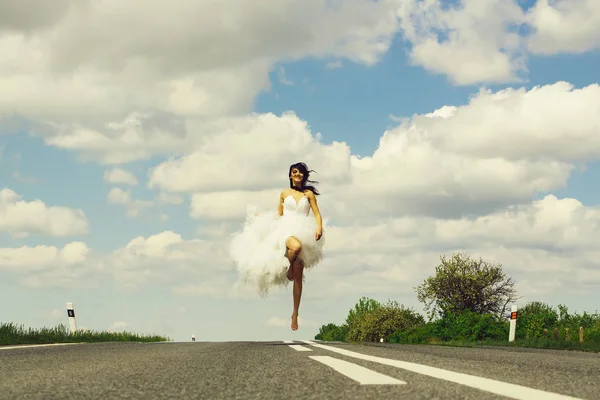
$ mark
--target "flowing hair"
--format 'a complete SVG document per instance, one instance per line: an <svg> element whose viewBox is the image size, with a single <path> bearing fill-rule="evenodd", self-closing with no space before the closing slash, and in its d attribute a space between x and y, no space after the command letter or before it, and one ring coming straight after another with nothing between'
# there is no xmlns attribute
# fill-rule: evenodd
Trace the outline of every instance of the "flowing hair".
<svg viewBox="0 0 600 400"><path fill-rule="evenodd" d="M310 172L316 172L312 170L309 170L305 163L301 162L293 164L289 167L288 178L292 171L296 167L303 175L302 185L301 187L303 191L308 190L312 191L316 196L321 195L318 191L315 186L306 183L319 183L318 181L308 180ZM290 188L297 190L293 185L291 178L289 178L290 184Z"/></svg>

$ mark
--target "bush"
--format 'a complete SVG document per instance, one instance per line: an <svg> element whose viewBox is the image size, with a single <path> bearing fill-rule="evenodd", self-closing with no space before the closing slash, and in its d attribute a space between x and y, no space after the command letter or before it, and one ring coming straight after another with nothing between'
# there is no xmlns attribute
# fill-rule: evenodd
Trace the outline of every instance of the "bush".
<svg viewBox="0 0 600 400"><path fill-rule="evenodd" d="M600 323L598 323L597 326L591 328L586 330L584 330L584 342L590 342L599 343L600 345Z"/></svg>
<svg viewBox="0 0 600 400"><path fill-rule="evenodd" d="M585 331L584 338L585 341L594 340L590 338L595 338L596 326L600 331L600 316L598 313L592 314L585 312L582 314L569 314L567 307L563 305L558 305L557 310L545 303L537 302L530 302L520 309L518 316L516 334L516 339L529 339L540 338L544 336L544 330L547 329L549 338L553 338L553 332L555 328L559 331L559 339L564 340L566 335L566 328L570 330L571 340L578 340L579 328L583 326Z"/></svg>
<svg viewBox="0 0 600 400"><path fill-rule="evenodd" d="M416 326L405 329L400 329L393 333L388 339L390 343L405 344L426 344L440 340L436 336L435 329L435 325L431 323L426 323L421 325Z"/></svg>
<svg viewBox="0 0 600 400"><path fill-rule="evenodd" d="M329 324L321 326L319 333L315 337L316 340L329 341L345 341L348 330L348 326L346 325L339 326L333 323L329 323Z"/></svg>
<svg viewBox="0 0 600 400"><path fill-rule="evenodd" d="M500 340L507 339L509 331L509 324L492 314L481 314L470 311L466 311L458 315L452 313L448 313L438 320L432 323L434 327L431 332L442 341L448 341L452 340L467 341Z"/></svg>
<svg viewBox="0 0 600 400"><path fill-rule="evenodd" d="M349 327L346 339L349 341L360 342L375 342L382 338L388 338L396 332L400 330L406 330L424 324L424 317L410 309L408 309L394 301L390 301L386 304L380 306L369 312L365 313L359 318L355 319Z"/></svg>
<svg viewBox="0 0 600 400"><path fill-rule="evenodd" d="M530 302L520 309L518 312L516 332L515 334L516 338L525 338L527 339L543 337L545 328L551 331L555 327L559 320L559 315L552 307L544 303L538 302Z"/></svg>

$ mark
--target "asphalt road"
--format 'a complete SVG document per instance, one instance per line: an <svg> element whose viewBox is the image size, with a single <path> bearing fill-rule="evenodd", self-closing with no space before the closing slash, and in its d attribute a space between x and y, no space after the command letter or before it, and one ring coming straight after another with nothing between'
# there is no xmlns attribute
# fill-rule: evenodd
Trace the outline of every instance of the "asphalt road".
<svg viewBox="0 0 600 400"><path fill-rule="evenodd" d="M429 346L361 345L322 343L316 341L287 343L277 342L103 343L40 347L0 348L0 399L8 399L252 399L511 399L600 399L600 354L526 349L478 349Z"/></svg>

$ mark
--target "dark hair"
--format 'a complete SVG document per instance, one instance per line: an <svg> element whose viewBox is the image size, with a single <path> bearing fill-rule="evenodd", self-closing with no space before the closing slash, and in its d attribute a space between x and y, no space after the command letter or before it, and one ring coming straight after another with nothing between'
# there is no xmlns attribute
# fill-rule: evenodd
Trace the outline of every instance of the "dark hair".
<svg viewBox="0 0 600 400"><path fill-rule="evenodd" d="M289 169L288 176L290 183L290 188L297 190L293 185L291 178L289 176L294 168L296 168L303 174L302 187L302 191L308 190L312 191L316 195L321 195L315 187L311 185L307 185L307 183L318 183L318 181L313 181L308 179L311 172L315 172L316 171L309 170L305 163L299 162L298 163L292 164Z"/></svg>

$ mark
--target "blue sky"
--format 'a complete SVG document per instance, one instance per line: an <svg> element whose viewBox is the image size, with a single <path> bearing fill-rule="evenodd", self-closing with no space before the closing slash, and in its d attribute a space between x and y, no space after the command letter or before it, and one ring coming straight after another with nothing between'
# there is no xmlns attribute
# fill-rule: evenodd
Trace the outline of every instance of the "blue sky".
<svg viewBox="0 0 600 400"><path fill-rule="evenodd" d="M11 104L8 91L0 98L0 115L15 112L34 122L49 122L63 127L45 136L26 131L1 135L8 127L0 125L0 189L10 189L27 202L39 199L47 205L83 210L90 229L58 236L44 224L69 226L72 217L33 214L33 210L0 203L0 225L16 227L29 236L16 237L0 227L0 248L8 254L0 264L1 320L37 326L66 322L65 302L75 302L81 326L105 330L116 324L136 331L163 333L184 341L192 334L207 340L266 340L292 337L287 324L291 310L291 288L277 291L268 300L234 288L235 270L225 255L229 234L243 223L243 212L231 211L223 218L192 217L191 210L195 193L213 193L209 183L193 183L195 189L174 190L171 194L182 197L182 204L160 204L155 201L161 190L147 188L152 177L166 194L169 181L180 186L198 169L215 182L244 168L269 180L268 161L287 152L292 135L303 135L295 127L288 133L265 121L255 139L272 142L273 154L248 162L231 142L231 171L217 171L205 164L188 164L190 171L178 166L163 182L153 174L153 168L169 164L169 157L156 151L155 138L144 132L136 145L119 142L123 149L147 148L150 155L130 162L107 164L98 157L83 161L85 150L107 155L117 147L107 150L85 136L85 129L111 137L98 126L126 119L128 109L151 113L162 109L191 123L184 147L167 142L167 153L184 158L203 153L202 140L234 132L234 138L247 132L235 119L242 115L273 113L278 118L289 110L309 125L311 135L322 134L321 143L315 141L310 154L296 148L295 159L281 158L282 168L302 158L311 159L328 194L322 206L337 223L331 233L331 256L313 272L306 286L301 315L306 324L297 335L311 339L323 323L341 322L359 297L365 294L383 301L392 298L422 311L412 290L435 266L439 252L462 248L501 261L521 283L522 296L590 311L589 295L600 283L599 272L592 261L597 250L585 236L593 233L600 193L595 183L600 172L600 152L592 147L600 132L593 113L576 115L556 129L558 139L521 159L499 148L492 158L528 165L549 160L586 167L584 172L572 172L563 187L560 174L549 167L527 169L532 177L548 184L548 190L529 189L528 182L501 169L490 174L490 199L470 193L486 193L468 168L454 171L454 166L491 158L469 147L469 126L485 126L467 103L485 87L494 93L504 89L552 85L564 80L579 90L598 83L600 50L591 46L583 51L568 51L582 41L581 37L565 38L552 54L542 55L527 49L524 83L492 75L493 68L478 62L477 43L464 26L453 26L466 39L460 48L467 60L448 53L443 74L428 71L439 59L411 56L410 49L420 49L421 39L404 34L419 12L405 16L398 28L368 33L389 38L390 46L380 55L371 37L352 34L374 20L385 20L388 5L365 6L365 22L350 11L340 10L337 33L314 31L315 42L301 36L289 46L294 58L268 40L263 44L270 58L263 66L260 56L250 54L237 65L225 57L216 70L182 52L177 62L168 57L149 65L139 74L141 85L131 80L120 88L122 76L100 63L91 70L119 88L117 100L100 96L90 102L89 110L68 108L76 89L48 91L41 83L52 80L54 64L40 64L32 73L25 64L22 72L40 80L40 91ZM451 204L465 216L473 210L489 210L475 217L498 218L497 233L482 231L475 219L468 220L451 244L439 230L433 238L425 231L404 236L396 231L384 231L392 246L384 250L363 241L366 250L347 254L342 250L351 237L400 217L413 218L416 227L435 222L438 208ZM409 147L381 147L390 158L365 172L352 165L353 184L341 183L345 172L322 171L319 153L334 141L347 143L353 156L372 157L385 130ZM61 259L40 261L38 269L16 262L14 250L25 246L62 246L81 241L91 250L84 261L63 269ZM524 214L524 220L542 222L530 228L500 217L512 206L528 207L549 195L577 199L583 206L562 220L548 221L549 214ZM445 106L463 107L465 119L432 126L417 118L412 122L427 134L428 147L420 148L391 116L405 118L431 113ZM145 257L118 252L131 240L167 231L178 233L184 241ZM433 177L441 168L425 162L431 149L440 152L430 160L444 159L449 173L465 186L440 203L438 198L427 199L439 183ZM183 75L197 79L198 88L178 104L167 102L171 95L163 88L179 79L163 65L190 63ZM154 202L135 216L127 215L123 205L109 204L107 197L114 186L131 191L132 199ZM568 265L564 273L579 277L577 281L566 281L567 275L527 269L527 260L539 258L539 264ZM129 171L140 183L134 186L104 181L105 172L113 168ZM590 145L575 157L563 156L559 134ZM452 81L461 75L453 68L468 61L475 65L472 76L490 76L461 85ZM526 97L521 109L552 110L552 99ZM213 114L190 105L207 93L208 102L224 104ZM556 97L557 108L578 100L591 107L598 91L586 97ZM60 46L45 41L45 30L35 31L48 55L59 54ZM62 34L78 35L65 18L51 28ZM241 180L238 188L250 202L262 197ZM183 261L174 261L164 254L169 251L190 251ZM517 245L505 242L522 226L524 242ZM514 148L520 147L520 137L540 135L525 127L514 140ZM212 242L222 253L203 250L198 238ZM174 289L197 284L195 295L182 295ZM249 15L246 35L262 35ZM17 34L0 30L0 48ZM482 13L478 23L485 25L484 18L508 18L505 14ZM229 95L227 79L245 79ZM491 138L503 128L491 127L477 135ZM349 259L366 268L346 274ZM1 86L18 77L19 69L11 69ZM286 183L284 179L271 181L274 195ZM103 88L84 80L86 94ZM240 71L251 71L250 62L257 62L256 71L240 78ZM351 164L340 152L339 170ZM238 210L235 198L230 203L213 205ZM245 97L254 100L244 108L235 104ZM524 10L533 8L535 1L519 2ZM509 109L508 119L527 118ZM20 41L22 54L28 54L30 44ZM40 107L55 94L55 106ZM396 255L394 245L411 242ZM537 242L551 249L540 256ZM486 42L491 58L498 49ZM569 243L569 251L560 251L563 240ZM327 63L340 62L339 68L326 68ZM271 89L257 88L268 79ZM185 27L193 37L196 28L191 25ZM494 149L493 138L483 148ZM442 17L447 8L433 10ZM365 190L372 197L355 196ZM210 79L220 67L225 72ZM139 282L134 289L126 287L133 281ZM540 33L553 29L539 25ZM473 12L467 8L458 10L466 15ZM210 131L212 120L220 129ZM69 144L78 136L81 145ZM223 228L226 233L206 233ZM94 106L107 112L95 114ZM85 63L75 58L66 62ZM430 32L442 29L431 25Z"/></svg>

